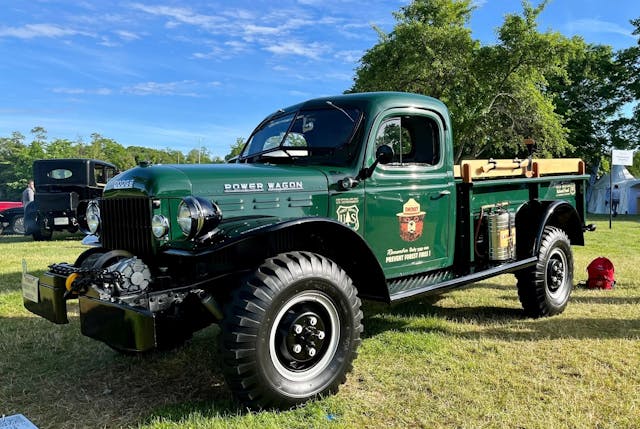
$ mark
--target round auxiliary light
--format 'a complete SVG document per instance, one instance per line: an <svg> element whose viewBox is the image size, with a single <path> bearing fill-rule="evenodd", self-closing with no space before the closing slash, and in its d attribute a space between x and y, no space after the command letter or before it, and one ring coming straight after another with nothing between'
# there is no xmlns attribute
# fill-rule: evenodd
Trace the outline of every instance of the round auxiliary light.
<svg viewBox="0 0 640 429"><path fill-rule="evenodd" d="M220 223L222 216L220 209L216 204L204 198L190 196L183 199L179 205L178 209L177 220L179 227L188 240L189 239L202 236L215 228Z"/></svg>
<svg viewBox="0 0 640 429"><path fill-rule="evenodd" d="M168 233L169 229L169 222L167 218L161 215L156 214L153 217L151 222L152 230L154 236L159 239L163 237Z"/></svg>
<svg viewBox="0 0 640 429"><path fill-rule="evenodd" d="M90 234L95 234L98 232L100 225L100 210L97 201L90 201L87 206L85 217L87 226Z"/></svg>

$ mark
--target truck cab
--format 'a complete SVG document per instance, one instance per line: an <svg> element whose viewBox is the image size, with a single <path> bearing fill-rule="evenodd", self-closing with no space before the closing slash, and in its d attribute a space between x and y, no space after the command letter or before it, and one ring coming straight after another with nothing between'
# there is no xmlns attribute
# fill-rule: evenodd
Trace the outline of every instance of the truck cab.
<svg viewBox="0 0 640 429"><path fill-rule="evenodd" d="M275 111L257 126L234 163L222 165L140 165L109 180L102 194L78 204L78 224L95 246L82 254L74 264L54 264L39 278L22 274L25 308L56 323L67 323L66 300L78 299L82 333L126 354L180 346L195 331L214 322L220 324L221 363L228 386L240 402L252 408L292 406L336 390L351 369L363 331L361 304L363 299L392 303L442 292L500 274L515 273L518 296L528 317L560 315L567 305L573 285L572 245L584 245L585 216L584 193L587 177L579 159L550 160L533 158L500 160L466 160L454 166L452 129L447 106L434 98L412 94L386 92L342 95L315 99Z"/></svg>

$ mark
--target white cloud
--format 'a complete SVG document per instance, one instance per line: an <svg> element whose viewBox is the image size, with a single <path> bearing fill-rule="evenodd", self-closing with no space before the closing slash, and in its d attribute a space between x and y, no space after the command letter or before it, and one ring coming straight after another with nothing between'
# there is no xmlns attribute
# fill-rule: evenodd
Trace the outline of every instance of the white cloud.
<svg viewBox="0 0 640 429"><path fill-rule="evenodd" d="M140 35L137 34L129 31L123 30L118 30L114 32L122 39L128 41L136 40L140 39Z"/></svg>
<svg viewBox="0 0 640 429"><path fill-rule="evenodd" d="M307 92L300 91L296 90L290 90L289 89L288 94L295 97L308 98L312 96L311 93Z"/></svg>
<svg viewBox="0 0 640 429"><path fill-rule="evenodd" d="M87 89L79 88L53 88L52 92L60 94L75 95L111 95L113 91L108 88Z"/></svg>
<svg viewBox="0 0 640 429"><path fill-rule="evenodd" d="M154 81L139 83L132 86L125 87L122 89L122 93L144 96L150 95L175 96L198 97L199 95L195 90L197 85L195 81L187 80L171 82L152 82Z"/></svg>
<svg viewBox="0 0 640 429"><path fill-rule="evenodd" d="M240 54L248 52L251 45L243 41L233 40L225 42L223 45L216 45L211 42L207 43L209 45L208 51L201 52L203 51L193 53L191 57L196 59L219 60L227 60Z"/></svg>
<svg viewBox="0 0 640 429"><path fill-rule="evenodd" d="M58 38L77 35L94 36L90 33L76 30L70 28L66 28L53 24L28 24L21 27L0 27L0 37L13 37L23 39L28 39L40 37L53 38Z"/></svg>
<svg viewBox="0 0 640 429"><path fill-rule="evenodd" d="M226 19L218 16L200 14L194 12L188 8L164 6L153 6L136 3L131 6L137 10L156 16L163 16L171 19L167 24L167 26L173 27L180 23L199 26L207 28L226 21Z"/></svg>
<svg viewBox="0 0 640 429"><path fill-rule="evenodd" d="M361 58L364 52L357 50L345 50L343 51L339 51L335 53L334 57L346 63L354 63L358 62Z"/></svg>
<svg viewBox="0 0 640 429"><path fill-rule="evenodd" d="M222 11L221 14L223 15L234 19L243 20L255 20L255 15L253 12L245 10L239 9L234 9L236 10L232 10Z"/></svg>
<svg viewBox="0 0 640 429"><path fill-rule="evenodd" d="M260 26L252 24L248 24L243 26L244 32L246 36L263 35L277 35L282 33L282 29L277 27Z"/></svg>
<svg viewBox="0 0 640 429"><path fill-rule="evenodd" d="M278 55L291 55L300 56L312 59L319 59L324 54L330 51L330 48L326 45L317 42L309 43L302 43L298 41L284 41L276 44L269 45L263 48L265 50Z"/></svg>
<svg viewBox="0 0 640 429"><path fill-rule="evenodd" d="M630 37L633 37L631 28L624 27L616 23L594 19L587 18L583 19L575 20L565 24L568 30L573 33L579 33L583 34L588 33L609 33L622 35Z"/></svg>

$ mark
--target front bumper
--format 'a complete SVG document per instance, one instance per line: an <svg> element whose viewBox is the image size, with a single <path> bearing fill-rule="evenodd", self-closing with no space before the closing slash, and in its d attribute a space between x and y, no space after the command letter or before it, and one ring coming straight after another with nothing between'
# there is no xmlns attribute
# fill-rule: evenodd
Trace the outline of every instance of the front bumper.
<svg viewBox="0 0 640 429"><path fill-rule="evenodd" d="M149 311L109 302L85 296L80 296L79 301L81 328L82 334L103 342L118 350L136 352L142 352L154 349L159 345L157 341L156 317Z"/></svg>
<svg viewBox="0 0 640 429"><path fill-rule="evenodd" d="M35 294L26 292L23 277L23 301L25 308L31 312L57 324L64 324L68 323L66 301L64 295L66 291L65 285L66 277L49 272L46 272L40 276L35 290Z"/></svg>
<svg viewBox="0 0 640 429"><path fill-rule="evenodd" d="M178 327L169 320L161 319L155 314L147 310L101 300L87 296L80 296L79 301L81 332L87 336L103 342L121 351L142 352L154 349L170 342ZM48 271L39 277L37 287L37 294L23 292L23 300L25 308L31 312L57 324L64 324L68 323L65 289L66 276Z"/></svg>

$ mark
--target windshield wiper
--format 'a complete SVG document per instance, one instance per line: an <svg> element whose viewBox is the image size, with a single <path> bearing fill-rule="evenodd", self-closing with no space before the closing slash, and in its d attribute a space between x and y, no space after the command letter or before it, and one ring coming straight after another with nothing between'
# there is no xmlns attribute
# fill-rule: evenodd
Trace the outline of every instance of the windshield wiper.
<svg viewBox="0 0 640 429"><path fill-rule="evenodd" d="M330 106L338 110L348 117L351 122L355 124L355 120L342 108L336 105L332 102L328 100L325 102Z"/></svg>

